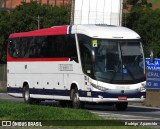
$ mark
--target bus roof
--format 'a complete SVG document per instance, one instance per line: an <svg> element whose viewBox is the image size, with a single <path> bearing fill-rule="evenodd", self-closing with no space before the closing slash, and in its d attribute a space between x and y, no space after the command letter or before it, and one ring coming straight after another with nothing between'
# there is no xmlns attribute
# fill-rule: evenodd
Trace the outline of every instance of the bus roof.
<svg viewBox="0 0 160 129"><path fill-rule="evenodd" d="M115 39L140 39L140 37L137 33L132 30L125 27L114 26L108 25L91 25L85 24L87 25L73 25L59 26L55 26L50 28L46 28L38 30L30 31L28 32L14 33L9 36L9 38L27 37L36 36L43 36L58 35L73 34L77 33L79 34L83 34L94 38L98 38Z"/></svg>
<svg viewBox="0 0 160 129"><path fill-rule="evenodd" d="M67 34L67 30L68 26L53 26L55 27L41 29L32 31L24 32L10 34L9 38L14 38L27 37L38 36L42 36L57 35L62 35Z"/></svg>
<svg viewBox="0 0 160 129"><path fill-rule="evenodd" d="M91 37L98 38L117 39L140 39L140 37L137 33L132 30L128 28L119 26L107 25L76 25L72 27L72 33L78 33L87 35Z"/></svg>

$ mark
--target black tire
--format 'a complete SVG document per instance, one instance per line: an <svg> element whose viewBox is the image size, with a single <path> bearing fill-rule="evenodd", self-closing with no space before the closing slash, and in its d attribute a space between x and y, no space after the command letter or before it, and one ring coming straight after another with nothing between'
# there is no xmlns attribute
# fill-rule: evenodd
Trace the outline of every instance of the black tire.
<svg viewBox="0 0 160 129"><path fill-rule="evenodd" d="M116 107L117 111L125 111L126 110L128 106L128 102L118 102L120 103L116 103Z"/></svg>
<svg viewBox="0 0 160 129"><path fill-rule="evenodd" d="M78 89L76 88L71 90L71 95L72 107L75 108L83 108L84 107L84 103L83 103L79 100L79 96Z"/></svg>

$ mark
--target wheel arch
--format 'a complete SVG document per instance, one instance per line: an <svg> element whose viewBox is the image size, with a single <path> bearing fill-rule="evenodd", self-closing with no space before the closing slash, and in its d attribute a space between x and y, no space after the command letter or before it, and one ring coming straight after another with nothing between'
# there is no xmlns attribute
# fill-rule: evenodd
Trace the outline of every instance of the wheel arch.
<svg viewBox="0 0 160 129"><path fill-rule="evenodd" d="M77 82L72 82L71 86L70 87L70 100L72 97L72 92L71 94L72 89L76 89L76 87L78 91L79 88Z"/></svg>
<svg viewBox="0 0 160 129"><path fill-rule="evenodd" d="M70 89L71 90L76 87L78 90L80 89L79 84L75 81L74 80L71 84Z"/></svg>

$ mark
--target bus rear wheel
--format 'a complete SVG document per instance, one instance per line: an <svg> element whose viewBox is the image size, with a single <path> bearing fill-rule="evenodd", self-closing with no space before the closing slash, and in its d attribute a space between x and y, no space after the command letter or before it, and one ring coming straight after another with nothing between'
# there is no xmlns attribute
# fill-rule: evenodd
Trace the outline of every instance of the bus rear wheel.
<svg viewBox="0 0 160 129"><path fill-rule="evenodd" d="M120 103L116 103L116 107L117 111L125 111L126 110L128 106L128 102L118 102Z"/></svg>
<svg viewBox="0 0 160 129"><path fill-rule="evenodd" d="M81 108L85 105L81 102L80 101L78 91L78 90L79 89L75 88L71 90L71 95L72 107L75 108Z"/></svg>

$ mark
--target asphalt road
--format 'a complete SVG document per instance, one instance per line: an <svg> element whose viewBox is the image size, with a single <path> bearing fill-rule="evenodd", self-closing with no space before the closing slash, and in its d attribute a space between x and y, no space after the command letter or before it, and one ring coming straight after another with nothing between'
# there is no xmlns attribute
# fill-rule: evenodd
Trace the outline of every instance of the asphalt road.
<svg viewBox="0 0 160 129"><path fill-rule="evenodd" d="M105 118L109 118L121 120L125 122L126 121L132 122L133 123L137 121L140 122L147 122L145 121L152 123L150 122L155 122L159 125L157 126L152 126L155 127L158 129L160 129L160 108L149 107L141 106L137 106L129 105L126 111L116 111L115 107L114 106L96 105L87 105L86 104L85 109L100 116ZM16 98L9 96L8 95L4 93L0 93L0 99L3 100L9 100L19 102L23 102L23 98ZM43 104L55 106L59 106L58 102L54 101L46 101L44 102L41 103Z"/></svg>

